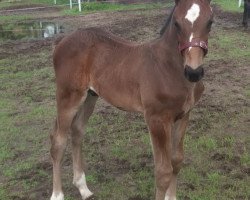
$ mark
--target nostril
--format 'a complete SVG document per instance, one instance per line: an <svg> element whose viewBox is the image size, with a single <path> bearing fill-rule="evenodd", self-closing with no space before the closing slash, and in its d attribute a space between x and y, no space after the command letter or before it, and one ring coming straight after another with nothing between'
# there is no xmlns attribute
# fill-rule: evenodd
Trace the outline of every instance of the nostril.
<svg viewBox="0 0 250 200"><path fill-rule="evenodd" d="M190 71L188 67L186 66L184 70L184 74L186 78L189 77L190 72L188 71Z"/></svg>
<svg viewBox="0 0 250 200"><path fill-rule="evenodd" d="M204 75L204 71L203 66L200 66L196 69L191 68L190 66L186 65L185 67L184 74L187 79L192 82L196 82L200 80Z"/></svg>

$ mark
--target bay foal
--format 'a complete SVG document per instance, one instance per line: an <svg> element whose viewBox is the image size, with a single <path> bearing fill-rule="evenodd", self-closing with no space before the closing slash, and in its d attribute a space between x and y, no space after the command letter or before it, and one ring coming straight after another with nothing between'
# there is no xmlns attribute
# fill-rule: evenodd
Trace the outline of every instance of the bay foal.
<svg viewBox="0 0 250 200"><path fill-rule="evenodd" d="M213 15L209 0L175 0L175 7L161 33L161 37L144 44L138 44L124 40L109 33L96 28L80 29L60 41L55 48L53 58L57 89L56 93L57 107L57 117L54 131L51 136L51 155L53 163L53 192L50 200L63 200L64 196L62 191L61 174L61 162L66 145L68 136L72 136L73 166L74 175L73 182L79 190L83 200L87 199L92 196L92 192L87 187L82 160L81 148L85 125L93 111L96 100L100 96L111 104L123 110L143 113L149 129L152 143L155 167L156 193L155 200L176 200L176 177L179 171L183 158L183 139L189 116L189 112L201 96L204 88L201 79L204 74L202 65L203 59L207 52L207 43Z"/></svg>

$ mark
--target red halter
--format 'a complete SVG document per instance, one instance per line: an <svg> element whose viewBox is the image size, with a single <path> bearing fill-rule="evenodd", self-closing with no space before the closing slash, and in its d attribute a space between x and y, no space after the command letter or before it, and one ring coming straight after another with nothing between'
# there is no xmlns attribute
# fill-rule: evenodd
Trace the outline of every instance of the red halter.
<svg viewBox="0 0 250 200"><path fill-rule="evenodd" d="M200 38L194 38L190 41L192 42L189 42L179 43L179 50L181 53L186 49L192 47L199 47L203 49L204 53L205 56L208 52L208 41L204 41L199 39Z"/></svg>

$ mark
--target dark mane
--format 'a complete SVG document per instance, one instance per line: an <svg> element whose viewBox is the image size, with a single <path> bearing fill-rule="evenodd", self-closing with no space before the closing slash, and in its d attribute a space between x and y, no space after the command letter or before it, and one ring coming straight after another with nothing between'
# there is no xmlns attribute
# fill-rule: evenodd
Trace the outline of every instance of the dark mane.
<svg viewBox="0 0 250 200"><path fill-rule="evenodd" d="M170 23L175 9L175 7L174 7L171 12L168 18L167 19L167 20L162 28L160 32L160 36L162 36L166 30Z"/></svg>

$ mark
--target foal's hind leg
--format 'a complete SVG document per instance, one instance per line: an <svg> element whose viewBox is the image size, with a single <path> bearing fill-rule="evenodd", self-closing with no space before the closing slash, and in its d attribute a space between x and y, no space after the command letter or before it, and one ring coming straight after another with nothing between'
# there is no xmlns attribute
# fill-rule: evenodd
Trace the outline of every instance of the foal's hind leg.
<svg viewBox="0 0 250 200"><path fill-rule="evenodd" d="M93 194L88 188L86 182L84 169L82 157L81 153L82 141L85 127L89 118L93 112L96 101L98 97L99 96L94 96L90 94L89 93L85 101L81 106L76 116L73 121L72 126L72 147L73 165L74 175L73 182L74 184L79 190L83 199L84 200L93 195Z"/></svg>
<svg viewBox="0 0 250 200"><path fill-rule="evenodd" d="M62 159L65 149L72 121L78 109L81 102L85 98L83 94L79 92L74 91L74 92L65 91L58 89L57 92L57 119L54 131L51 135L51 154L53 165L53 192L50 200L63 200L64 196L62 191L61 174L61 163Z"/></svg>

